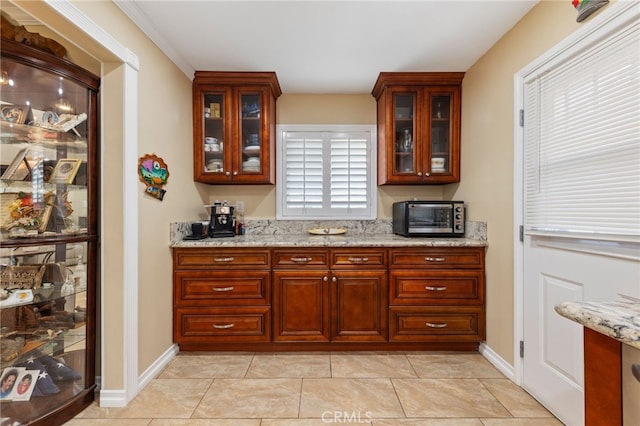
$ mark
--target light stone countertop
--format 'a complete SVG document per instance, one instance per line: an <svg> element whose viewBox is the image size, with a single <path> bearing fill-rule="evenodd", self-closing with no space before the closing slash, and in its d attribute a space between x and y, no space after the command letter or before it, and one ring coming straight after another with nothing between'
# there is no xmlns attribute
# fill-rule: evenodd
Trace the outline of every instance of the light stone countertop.
<svg viewBox="0 0 640 426"><path fill-rule="evenodd" d="M171 247L223 247L228 248L263 247L352 247L487 247L487 241L467 238L408 238L391 234L348 233L343 235L334 235L330 236L303 234L269 235L247 235L223 238L207 238L200 240L181 240L172 242Z"/></svg>
<svg viewBox="0 0 640 426"><path fill-rule="evenodd" d="M631 301L614 301L612 302L564 302L555 306L555 311L559 314L580 324L586 327L634 347L640 349L640 303Z"/></svg>

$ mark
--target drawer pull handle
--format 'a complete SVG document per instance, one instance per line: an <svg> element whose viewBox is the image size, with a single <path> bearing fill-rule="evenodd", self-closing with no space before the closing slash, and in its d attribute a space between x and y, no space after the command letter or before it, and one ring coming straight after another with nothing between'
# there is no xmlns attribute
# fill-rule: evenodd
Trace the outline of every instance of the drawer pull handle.
<svg viewBox="0 0 640 426"><path fill-rule="evenodd" d="M439 324L427 322L426 325L427 326L431 328L446 328L448 324L446 323L437 323Z"/></svg>
<svg viewBox="0 0 640 426"><path fill-rule="evenodd" d="M214 262L231 262L235 260L234 257L224 257L220 258L214 258Z"/></svg>
<svg viewBox="0 0 640 426"><path fill-rule="evenodd" d="M311 257L292 257L291 260L292 262L299 263L306 263L312 261L313 258Z"/></svg>
<svg viewBox="0 0 640 426"><path fill-rule="evenodd" d="M214 287L213 286L212 291L217 292L226 292L233 291L234 289L233 285L228 287Z"/></svg>
<svg viewBox="0 0 640 426"><path fill-rule="evenodd" d="M220 329L229 329L234 327L236 325L232 323L228 323L230 324L213 324L213 328Z"/></svg>
<svg viewBox="0 0 640 426"><path fill-rule="evenodd" d="M443 257L425 257L424 260L428 262L443 262L447 259Z"/></svg>
<svg viewBox="0 0 640 426"><path fill-rule="evenodd" d="M436 286L438 287L430 286L425 286L425 289L429 291L446 291L447 289L447 287L445 286Z"/></svg>
<svg viewBox="0 0 640 426"><path fill-rule="evenodd" d="M366 257L349 257L348 260L352 263L364 263L368 262L369 259Z"/></svg>

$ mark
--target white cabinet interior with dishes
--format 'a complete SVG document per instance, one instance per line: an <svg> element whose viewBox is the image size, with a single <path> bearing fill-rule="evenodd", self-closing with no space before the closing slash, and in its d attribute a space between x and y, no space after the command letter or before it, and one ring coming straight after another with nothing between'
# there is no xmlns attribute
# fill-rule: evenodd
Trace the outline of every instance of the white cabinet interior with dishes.
<svg viewBox="0 0 640 426"><path fill-rule="evenodd" d="M98 77L65 60L22 44L2 39L2 82L0 89L0 368L2 384L2 421L8 424L30 424L55 425L64 423L93 401L95 384L95 285L98 238L97 205L97 109Z"/></svg>

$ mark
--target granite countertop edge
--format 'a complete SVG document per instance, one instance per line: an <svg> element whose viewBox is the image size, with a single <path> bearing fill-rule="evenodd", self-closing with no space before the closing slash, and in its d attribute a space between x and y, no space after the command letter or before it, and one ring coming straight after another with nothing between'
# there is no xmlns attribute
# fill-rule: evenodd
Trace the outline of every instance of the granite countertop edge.
<svg viewBox="0 0 640 426"><path fill-rule="evenodd" d="M259 247L263 248L280 247L404 247L486 247L488 241L463 238L408 238L396 235L380 234L336 235L331 236L300 234L292 234L288 235L249 235L220 238L207 238L200 240L183 240L171 242L171 248L208 247L223 247L230 248Z"/></svg>
<svg viewBox="0 0 640 426"><path fill-rule="evenodd" d="M555 311L562 316L574 321L584 326L621 342L640 349L640 303L629 301L615 301L611 302L564 302L560 303L555 306Z"/></svg>

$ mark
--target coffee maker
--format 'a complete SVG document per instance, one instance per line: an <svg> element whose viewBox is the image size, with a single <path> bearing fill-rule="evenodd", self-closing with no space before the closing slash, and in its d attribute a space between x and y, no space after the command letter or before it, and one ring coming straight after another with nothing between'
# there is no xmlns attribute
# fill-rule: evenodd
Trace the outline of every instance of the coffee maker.
<svg viewBox="0 0 640 426"><path fill-rule="evenodd" d="M211 216L209 226L209 236L213 238L222 237L233 237L235 234L234 230L233 215L234 207L229 205L226 201L222 203L218 202L211 206Z"/></svg>

